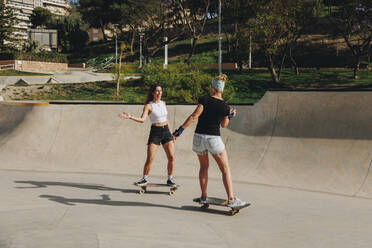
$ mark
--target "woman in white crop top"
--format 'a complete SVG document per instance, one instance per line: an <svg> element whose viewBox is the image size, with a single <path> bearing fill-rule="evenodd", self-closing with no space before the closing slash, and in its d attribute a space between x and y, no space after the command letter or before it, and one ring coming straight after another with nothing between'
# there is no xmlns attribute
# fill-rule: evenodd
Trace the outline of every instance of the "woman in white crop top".
<svg viewBox="0 0 372 248"><path fill-rule="evenodd" d="M153 85L148 92L142 114L140 118L135 117L125 112L119 114L119 117L125 119L130 119L140 123L144 123L148 115L149 116L152 124L150 133L147 144L148 145L147 152L147 158L144 167L143 172L143 176L136 184L140 186L146 185L148 181L148 176L150 172L151 166L157 150L161 143L168 159L168 173L167 184L172 186L176 185L173 178L174 166L174 146L173 137L168 126L167 111L166 107L165 102L161 101L162 91L162 87L158 85Z"/></svg>

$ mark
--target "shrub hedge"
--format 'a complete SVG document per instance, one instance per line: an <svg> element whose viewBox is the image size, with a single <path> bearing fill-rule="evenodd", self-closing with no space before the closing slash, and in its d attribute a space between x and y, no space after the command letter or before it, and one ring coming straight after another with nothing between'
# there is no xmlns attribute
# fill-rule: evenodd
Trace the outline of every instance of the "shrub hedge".
<svg viewBox="0 0 372 248"><path fill-rule="evenodd" d="M163 87L164 99L169 102L186 103L196 103L200 97L209 93L210 83L214 76L203 71L198 67L181 63L170 65L165 70L162 65L148 65L141 69L144 77L144 86L147 88L154 84L159 84ZM231 83L226 83L225 87L224 98L227 101L236 93Z"/></svg>
<svg viewBox="0 0 372 248"><path fill-rule="evenodd" d="M44 51L36 53L30 52L31 53L27 53L8 51L10 52L0 52L0 60L23 60L34 61L49 62L64 63L68 63L67 55L65 54L58 53L54 52L50 52Z"/></svg>

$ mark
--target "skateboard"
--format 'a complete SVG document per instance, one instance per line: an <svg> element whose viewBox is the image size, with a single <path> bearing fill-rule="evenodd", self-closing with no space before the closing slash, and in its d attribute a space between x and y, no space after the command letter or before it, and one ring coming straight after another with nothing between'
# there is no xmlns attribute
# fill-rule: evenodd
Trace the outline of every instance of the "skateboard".
<svg viewBox="0 0 372 248"><path fill-rule="evenodd" d="M231 207L227 206L227 202L229 202L225 199L224 199L213 197L207 197L207 199L206 203L200 203L200 198L196 198L192 200L202 205L201 208L202 209L208 209L210 205L213 205L227 207L231 208L231 211L230 209L229 214L233 216L234 215L238 213L239 213L240 210L251 205L250 203L245 203L247 204L237 207Z"/></svg>
<svg viewBox="0 0 372 248"><path fill-rule="evenodd" d="M139 187L140 187L139 194L142 195L146 192L148 187L164 187L169 188L169 195L174 195L176 191L180 186L181 185L172 185L157 183L148 183L145 185L138 185L136 182L133 184Z"/></svg>

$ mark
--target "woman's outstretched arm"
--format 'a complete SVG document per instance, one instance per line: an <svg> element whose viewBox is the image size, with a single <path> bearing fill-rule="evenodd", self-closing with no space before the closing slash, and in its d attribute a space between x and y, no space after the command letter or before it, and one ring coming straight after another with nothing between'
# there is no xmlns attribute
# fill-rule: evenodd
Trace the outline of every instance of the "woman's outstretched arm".
<svg viewBox="0 0 372 248"><path fill-rule="evenodd" d="M151 110L151 106L150 104L146 104L143 109L143 110L142 114L140 118L134 117L128 113L124 112L118 115L120 119L121 118L126 119L130 119L140 123L144 123L149 114L149 113Z"/></svg>

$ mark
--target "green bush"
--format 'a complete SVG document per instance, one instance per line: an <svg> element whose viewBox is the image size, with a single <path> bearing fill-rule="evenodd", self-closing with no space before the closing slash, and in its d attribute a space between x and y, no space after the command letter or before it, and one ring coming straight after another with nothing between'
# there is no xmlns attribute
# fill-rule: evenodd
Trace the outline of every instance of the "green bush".
<svg viewBox="0 0 372 248"><path fill-rule="evenodd" d="M203 96L209 94L210 83L214 76L204 72L193 66L182 63L170 65L169 64L168 69L163 69L163 65L149 65L143 68L142 71L144 78L144 84L147 89L154 84L159 84L163 87L164 99L169 102L186 103L197 103L198 99ZM232 84L227 83L225 87L224 98L226 100L230 99L234 94L234 89Z"/></svg>
<svg viewBox="0 0 372 248"><path fill-rule="evenodd" d="M0 53L0 60L23 60L34 61L49 62L64 63L68 63L67 55L54 52L48 52L44 51L40 52L32 52L28 53L16 52L8 51L10 52L4 52Z"/></svg>

